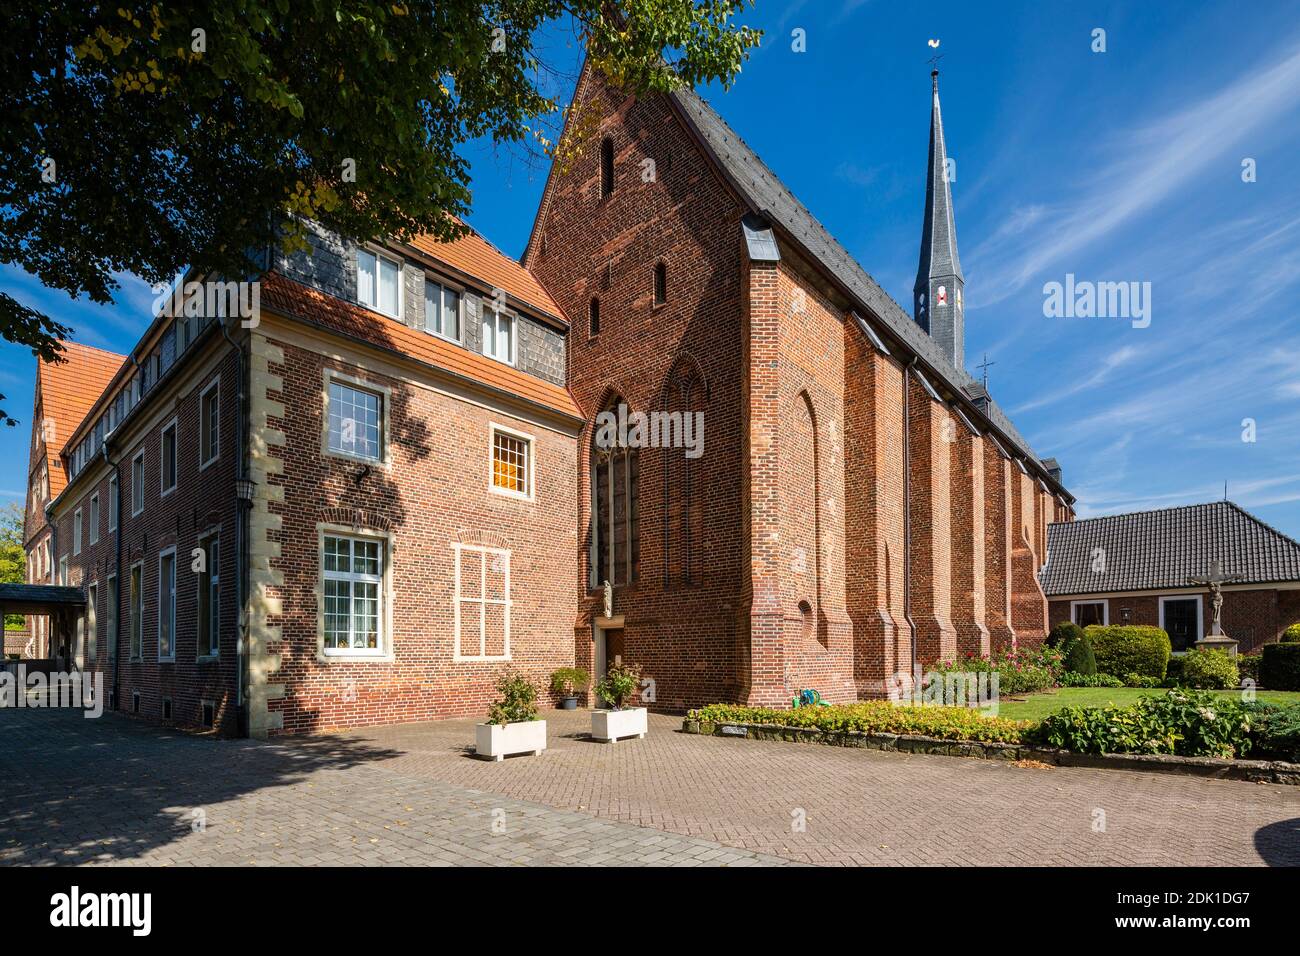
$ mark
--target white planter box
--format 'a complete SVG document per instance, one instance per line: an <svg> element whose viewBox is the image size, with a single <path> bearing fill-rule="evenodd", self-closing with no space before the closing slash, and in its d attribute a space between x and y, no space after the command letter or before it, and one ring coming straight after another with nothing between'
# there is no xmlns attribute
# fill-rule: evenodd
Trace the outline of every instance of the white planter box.
<svg viewBox="0 0 1300 956"><path fill-rule="evenodd" d="M620 738L633 737L644 738L648 730L647 708L626 708L620 711L604 710L592 710L592 735L594 739L611 743Z"/></svg>
<svg viewBox="0 0 1300 956"><path fill-rule="evenodd" d="M476 754L499 762L507 755L522 753L531 753L536 756L546 749L546 720L516 722L502 725L484 723L476 725Z"/></svg>

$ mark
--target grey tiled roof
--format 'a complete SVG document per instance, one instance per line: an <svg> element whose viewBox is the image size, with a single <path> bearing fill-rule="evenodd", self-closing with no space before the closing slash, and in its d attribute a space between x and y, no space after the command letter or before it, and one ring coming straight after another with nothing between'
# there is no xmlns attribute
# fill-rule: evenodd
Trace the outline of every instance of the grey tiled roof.
<svg viewBox="0 0 1300 956"><path fill-rule="evenodd" d="M1241 583L1266 583L1300 581L1300 543L1280 533L1230 501L1208 503L1052 524L1048 528L1048 559L1039 576L1044 592L1049 596L1187 587L1190 578L1206 575L1214 559L1222 560L1225 574L1242 576ZM1092 571L1095 548L1104 550L1105 572Z"/></svg>
<svg viewBox="0 0 1300 956"><path fill-rule="evenodd" d="M890 333L943 377L951 391L960 391L979 383L963 370L956 369L941 348L861 266L731 128L703 99L686 87L671 94L708 149L714 154L724 173L754 209L780 226L821 263L848 291L885 324ZM1017 451L1037 462L1038 456L996 403L990 402L983 412L992 424L1017 446Z"/></svg>
<svg viewBox="0 0 1300 956"><path fill-rule="evenodd" d="M26 605L39 603L81 605L86 603L86 596L80 588L68 586L47 585L20 583L0 583L0 604L22 604Z"/></svg>

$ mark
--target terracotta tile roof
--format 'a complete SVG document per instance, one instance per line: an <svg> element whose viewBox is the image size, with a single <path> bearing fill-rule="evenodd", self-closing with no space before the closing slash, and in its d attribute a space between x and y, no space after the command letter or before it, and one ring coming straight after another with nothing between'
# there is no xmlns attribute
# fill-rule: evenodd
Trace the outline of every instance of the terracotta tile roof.
<svg viewBox="0 0 1300 956"><path fill-rule="evenodd" d="M114 375L126 360L125 356L68 341L64 343L64 363L40 363L39 378L43 417L53 422L53 440L46 442L46 452L51 500L59 495L66 486L66 476L62 468L56 464L65 443L71 437L110 382Z"/></svg>
<svg viewBox="0 0 1300 956"><path fill-rule="evenodd" d="M1046 595L1086 594L1188 587L1189 578L1207 575L1212 561L1221 560L1226 574L1240 576L1240 583L1253 584L1300 581L1300 545L1230 501L1215 502L1051 524L1048 531L1048 560L1039 577ZM1105 571L1094 571L1094 550L1104 549Z"/></svg>
<svg viewBox="0 0 1300 956"><path fill-rule="evenodd" d="M442 242L427 234L410 239L410 245L418 250L445 262L456 269L490 283L516 299L553 317L563 319L565 314L533 275L517 261L505 255L476 232L472 231L465 236L452 242Z"/></svg>
<svg viewBox="0 0 1300 956"><path fill-rule="evenodd" d="M407 356L465 379L512 394L552 410L580 419L582 414L568 390L378 314L362 307L300 284L276 273L269 273L262 284L262 305L275 312L309 322Z"/></svg>

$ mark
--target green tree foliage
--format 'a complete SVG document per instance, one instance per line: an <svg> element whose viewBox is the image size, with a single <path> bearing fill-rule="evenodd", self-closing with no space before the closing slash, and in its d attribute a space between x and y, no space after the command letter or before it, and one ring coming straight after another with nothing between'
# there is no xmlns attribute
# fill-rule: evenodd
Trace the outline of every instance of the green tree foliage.
<svg viewBox="0 0 1300 956"><path fill-rule="evenodd" d="M23 583L26 578L26 557L23 545L24 515L24 506L17 501L6 504L0 510L0 583ZM5 625L21 626L23 619L20 615L9 615L5 617Z"/></svg>
<svg viewBox="0 0 1300 956"><path fill-rule="evenodd" d="M188 268L234 277L260 271L259 252L276 243L289 250L303 248L305 218L352 239L430 233L447 239L459 234L471 200L469 169L460 147L477 136L556 154L561 89L553 65L543 62L539 31L568 26L598 68L629 93L643 94L716 79L729 85L761 34L735 21L752 0L354 0L230 0L143 5L13 0L0 41L0 263L17 265L53 288L100 303L111 301L120 272L160 284ZM0 292L0 335L52 359L68 329L34 309Z"/></svg>

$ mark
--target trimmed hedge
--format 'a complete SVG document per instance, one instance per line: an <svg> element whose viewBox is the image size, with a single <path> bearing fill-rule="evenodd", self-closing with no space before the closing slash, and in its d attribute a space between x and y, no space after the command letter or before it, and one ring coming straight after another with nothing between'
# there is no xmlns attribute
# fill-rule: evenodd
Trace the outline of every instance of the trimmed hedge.
<svg viewBox="0 0 1300 956"><path fill-rule="evenodd" d="M1052 627L1044 641L1047 646L1058 648L1064 653L1074 641L1083 636L1083 629L1072 621L1066 620L1059 623Z"/></svg>
<svg viewBox="0 0 1300 956"><path fill-rule="evenodd" d="M1260 667L1260 685L1271 690L1300 690L1300 643L1280 643L1263 645Z"/></svg>
<svg viewBox="0 0 1300 956"><path fill-rule="evenodd" d="M1078 637L1069 644L1065 655L1064 666L1067 671L1082 675L1097 675L1098 670L1094 652L1090 639L1080 630Z"/></svg>
<svg viewBox="0 0 1300 956"><path fill-rule="evenodd" d="M868 701L853 704L822 707L803 707L791 710L716 704L690 711L689 718L714 723L756 724L793 727L807 727L829 732L848 732L920 735L944 739L1018 743L1032 722L984 716L977 710L962 707L914 706L885 701Z"/></svg>
<svg viewBox="0 0 1300 956"><path fill-rule="evenodd" d="M1238 655L1236 661L1241 681L1250 680L1258 684L1260 679L1260 672L1261 654L1254 654Z"/></svg>
<svg viewBox="0 0 1300 956"><path fill-rule="evenodd" d="M1090 674L1084 674L1067 671L1061 674L1058 683L1062 687L1116 688L1125 686L1123 681L1111 675L1094 673Z"/></svg>
<svg viewBox="0 0 1300 956"><path fill-rule="evenodd" d="M1300 623L1295 623L1287 627L1283 632L1280 638L1281 643L1300 643Z"/></svg>
<svg viewBox="0 0 1300 956"><path fill-rule="evenodd" d="M1256 747L1261 756L1271 759L1300 762L1300 704L1287 707L1272 709L1264 714L1254 736Z"/></svg>
<svg viewBox="0 0 1300 956"><path fill-rule="evenodd" d="M1190 650L1183 658L1179 683L1186 687L1205 689L1231 689L1239 686L1240 678L1237 664L1233 657L1222 651L1203 648Z"/></svg>
<svg viewBox="0 0 1300 956"><path fill-rule="evenodd" d="M1084 631L1092 645L1098 672L1125 679L1131 674L1152 678L1157 682L1164 680L1172 646L1167 633L1158 627L1134 625L1090 625Z"/></svg>

